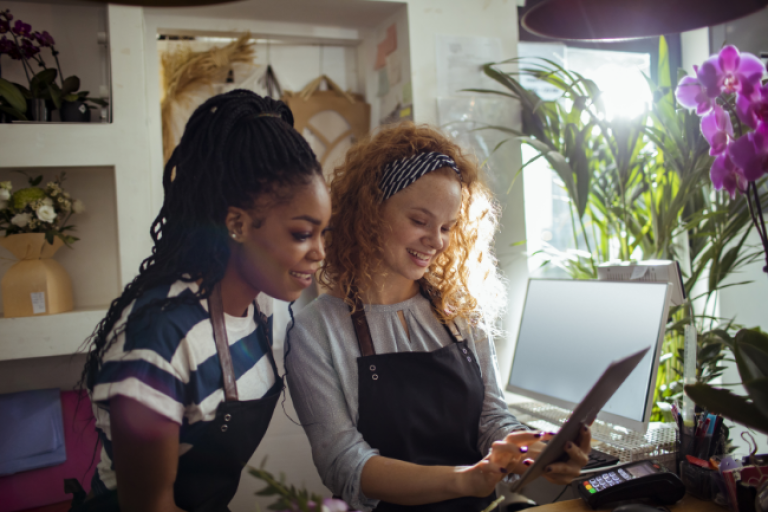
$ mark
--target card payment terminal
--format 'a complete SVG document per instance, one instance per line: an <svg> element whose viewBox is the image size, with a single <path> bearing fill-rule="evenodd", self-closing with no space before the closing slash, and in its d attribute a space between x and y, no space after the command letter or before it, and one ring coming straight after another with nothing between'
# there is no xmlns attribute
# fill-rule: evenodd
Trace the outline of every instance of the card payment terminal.
<svg viewBox="0 0 768 512"><path fill-rule="evenodd" d="M606 471L592 473L587 480L582 481L577 484L579 494L586 503L594 509L619 501L650 500L663 505L673 504L680 500L685 494L685 487L679 478L653 459L626 464Z"/></svg>

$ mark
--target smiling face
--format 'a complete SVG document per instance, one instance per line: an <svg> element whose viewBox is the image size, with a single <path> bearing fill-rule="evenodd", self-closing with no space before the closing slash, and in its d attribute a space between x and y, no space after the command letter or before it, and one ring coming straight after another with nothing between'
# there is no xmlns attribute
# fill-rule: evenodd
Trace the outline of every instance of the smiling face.
<svg viewBox="0 0 768 512"><path fill-rule="evenodd" d="M269 197L257 200L257 208L251 211L230 207L226 222L228 230L232 236L230 264L239 280L255 297L260 291L279 300L290 301L298 299L302 291L311 284L312 278L325 254L322 237L330 219L330 198L323 177L315 175L307 185L296 185L287 201L277 201Z"/></svg>
<svg viewBox="0 0 768 512"><path fill-rule="evenodd" d="M415 282L423 277L429 267L442 252L448 247L451 231L458 217L462 199L461 186L454 171L446 168L437 170L422 177L413 184L386 200L382 207L383 245L379 270L375 280L379 286L401 291L406 297L415 288Z"/></svg>

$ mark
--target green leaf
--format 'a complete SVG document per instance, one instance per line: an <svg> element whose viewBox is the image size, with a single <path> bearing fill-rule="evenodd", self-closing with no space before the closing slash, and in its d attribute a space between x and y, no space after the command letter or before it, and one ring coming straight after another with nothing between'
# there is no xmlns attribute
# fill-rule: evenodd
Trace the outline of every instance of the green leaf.
<svg viewBox="0 0 768 512"><path fill-rule="evenodd" d="M78 77L73 75L74 76L67 77L63 82L61 89L62 93L66 95L76 92L80 87L80 81Z"/></svg>
<svg viewBox="0 0 768 512"><path fill-rule="evenodd" d="M744 382L744 386L753 402L761 412L763 416L768 417L768 378L762 378Z"/></svg>
<svg viewBox="0 0 768 512"><path fill-rule="evenodd" d="M4 79L0 78L0 94L8 103L10 107L23 114L26 110L26 101L21 91L10 82Z"/></svg>
<svg viewBox="0 0 768 512"><path fill-rule="evenodd" d="M109 104L107 101L100 98L96 98L86 97L88 98L84 98L84 101L90 102L98 105L103 107L107 107Z"/></svg>
<svg viewBox="0 0 768 512"><path fill-rule="evenodd" d="M737 395L728 390L715 388L703 383L685 385L685 393L698 405L708 410L712 413L722 415L734 421L768 434L768 419L755 404L748 401L745 397Z"/></svg>
<svg viewBox="0 0 768 512"><path fill-rule="evenodd" d="M18 83L14 82L11 83L21 92L25 99L32 99L33 97L30 90L28 89L24 86Z"/></svg>
<svg viewBox="0 0 768 512"><path fill-rule="evenodd" d="M61 108L62 102L62 93L60 88L54 83L47 84L48 93L52 101L57 109Z"/></svg>
<svg viewBox="0 0 768 512"><path fill-rule="evenodd" d="M760 331L748 329L742 329L735 335L735 355L739 372L744 383L754 380L768 377L768 336Z"/></svg>
<svg viewBox="0 0 768 512"><path fill-rule="evenodd" d="M36 98L42 97L47 90L49 85L54 83L57 75L57 70L49 68L38 73L31 79L30 88L32 95Z"/></svg>
<svg viewBox="0 0 768 512"><path fill-rule="evenodd" d="M11 107L3 105L0 105L0 111L4 112L12 116L16 119L21 120L27 120L26 116L21 112Z"/></svg>

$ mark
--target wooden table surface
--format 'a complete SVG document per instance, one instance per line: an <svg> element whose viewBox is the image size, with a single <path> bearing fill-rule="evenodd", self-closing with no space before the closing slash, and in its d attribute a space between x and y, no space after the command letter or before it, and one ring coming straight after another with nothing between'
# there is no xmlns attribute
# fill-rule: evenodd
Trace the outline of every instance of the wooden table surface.
<svg viewBox="0 0 768 512"><path fill-rule="evenodd" d="M713 502L707 501L703 501L686 494L686 495L679 503L667 507L672 512L723 512L728 509L721 507ZM528 509L532 512L592 512L592 510L582 499L574 499L540 506ZM598 511L612 511L614 507L610 507L598 509Z"/></svg>

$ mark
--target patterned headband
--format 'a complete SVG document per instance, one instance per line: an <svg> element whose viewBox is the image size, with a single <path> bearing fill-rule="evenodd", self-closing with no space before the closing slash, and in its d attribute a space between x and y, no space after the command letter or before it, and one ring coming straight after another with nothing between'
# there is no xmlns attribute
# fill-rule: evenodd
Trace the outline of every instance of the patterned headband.
<svg viewBox="0 0 768 512"><path fill-rule="evenodd" d="M422 153L396 160L387 164L384 168L379 184L380 188L383 192L383 201L412 184L421 177L435 170L446 167L453 169L461 181L461 173L453 159L446 155L436 152Z"/></svg>

